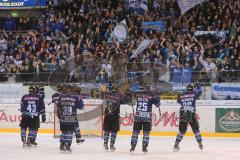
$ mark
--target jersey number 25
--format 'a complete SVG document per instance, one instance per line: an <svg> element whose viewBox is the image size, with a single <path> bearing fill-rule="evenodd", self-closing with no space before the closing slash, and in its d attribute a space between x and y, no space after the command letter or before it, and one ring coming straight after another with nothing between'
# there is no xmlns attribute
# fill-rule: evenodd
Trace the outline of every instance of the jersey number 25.
<svg viewBox="0 0 240 160"><path fill-rule="evenodd" d="M146 112L147 110L147 103L145 102L138 102L137 107L137 111L141 111Z"/></svg>

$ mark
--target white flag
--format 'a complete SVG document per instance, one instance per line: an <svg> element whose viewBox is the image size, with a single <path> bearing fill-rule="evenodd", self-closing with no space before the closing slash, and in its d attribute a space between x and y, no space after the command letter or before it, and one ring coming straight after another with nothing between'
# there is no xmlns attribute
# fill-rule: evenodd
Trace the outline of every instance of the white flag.
<svg viewBox="0 0 240 160"><path fill-rule="evenodd" d="M125 19L122 21L116 26L115 27L113 31L112 36L113 37L119 41L122 42L127 38L128 34L128 28L126 24L126 20Z"/></svg>
<svg viewBox="0 0 240 160"><path fill-rule="evenodd" d="M143 39L145 40L141 42L141 43L138 47L133 53L134 54L130 57L130 61L132 58L138 57L137 56L152 44L153 40L145 39Z"/></svg>
<svg viewBox="0 0 240 160"><path fill-rule="evenodd" d="M189 10L195 6L207 0L177 0L179 7L181 10L181 14L183 15L184 14Z"/></svg>

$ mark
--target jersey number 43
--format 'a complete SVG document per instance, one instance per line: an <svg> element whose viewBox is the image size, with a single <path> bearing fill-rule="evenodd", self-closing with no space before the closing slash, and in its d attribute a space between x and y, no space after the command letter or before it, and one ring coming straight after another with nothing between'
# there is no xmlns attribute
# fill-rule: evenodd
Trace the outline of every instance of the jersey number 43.
<svg viewBox="0 0 240 160"><path fill-rule="evenodd" d="M36 111L36 104L30 104L32 103L28 104L27 109L28 112L31 113L35 113Z"/></svg>

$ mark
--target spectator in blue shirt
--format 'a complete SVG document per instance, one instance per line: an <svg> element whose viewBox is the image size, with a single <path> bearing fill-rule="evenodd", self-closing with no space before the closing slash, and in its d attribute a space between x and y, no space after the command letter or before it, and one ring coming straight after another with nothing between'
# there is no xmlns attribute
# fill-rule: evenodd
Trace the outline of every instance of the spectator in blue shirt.
<svg viewBox="0 0 240 160"><path fill-rule="evenodd" d="M185 62L183 69L183 83L191 83L192 81L192 66L191 68L189 62Z"/></svg>
<svg viewBox="0 0 240 160"><path fill-rule="evenodd" d="M8 14L8 18L4 21L4 30L7 31L12 31L16 29L16 24L14 19L9 15Z"/></svg>

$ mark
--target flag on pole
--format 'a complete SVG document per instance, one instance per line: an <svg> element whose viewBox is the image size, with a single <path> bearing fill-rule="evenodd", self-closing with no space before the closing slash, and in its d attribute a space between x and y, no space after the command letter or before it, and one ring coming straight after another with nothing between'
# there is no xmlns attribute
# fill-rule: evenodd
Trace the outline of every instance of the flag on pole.
<svg viewBox="0 0 240 160"><path fill-rule="evenodd" d="M122 21L116 26L115 27L112 33L112 37L116 39L121 42L122 42L127 38L128 34L128 29L125 18L123 21Z"/></svg>
<svg viewBox="0 0 240 160"><path fill-rule="evenodd" d="M179 7L181 10L181 14L183 15L184 14L189 10L195 6L207 0L177 0Z"/></svg>
<svg viewBox="0 0 240 160"><path fill-rule="evenodd" d="M133 54L130 58L130 60L136 57L141 53L152 44L153 40L145 39L144 39L138 47L133 53Z"/></svg>

